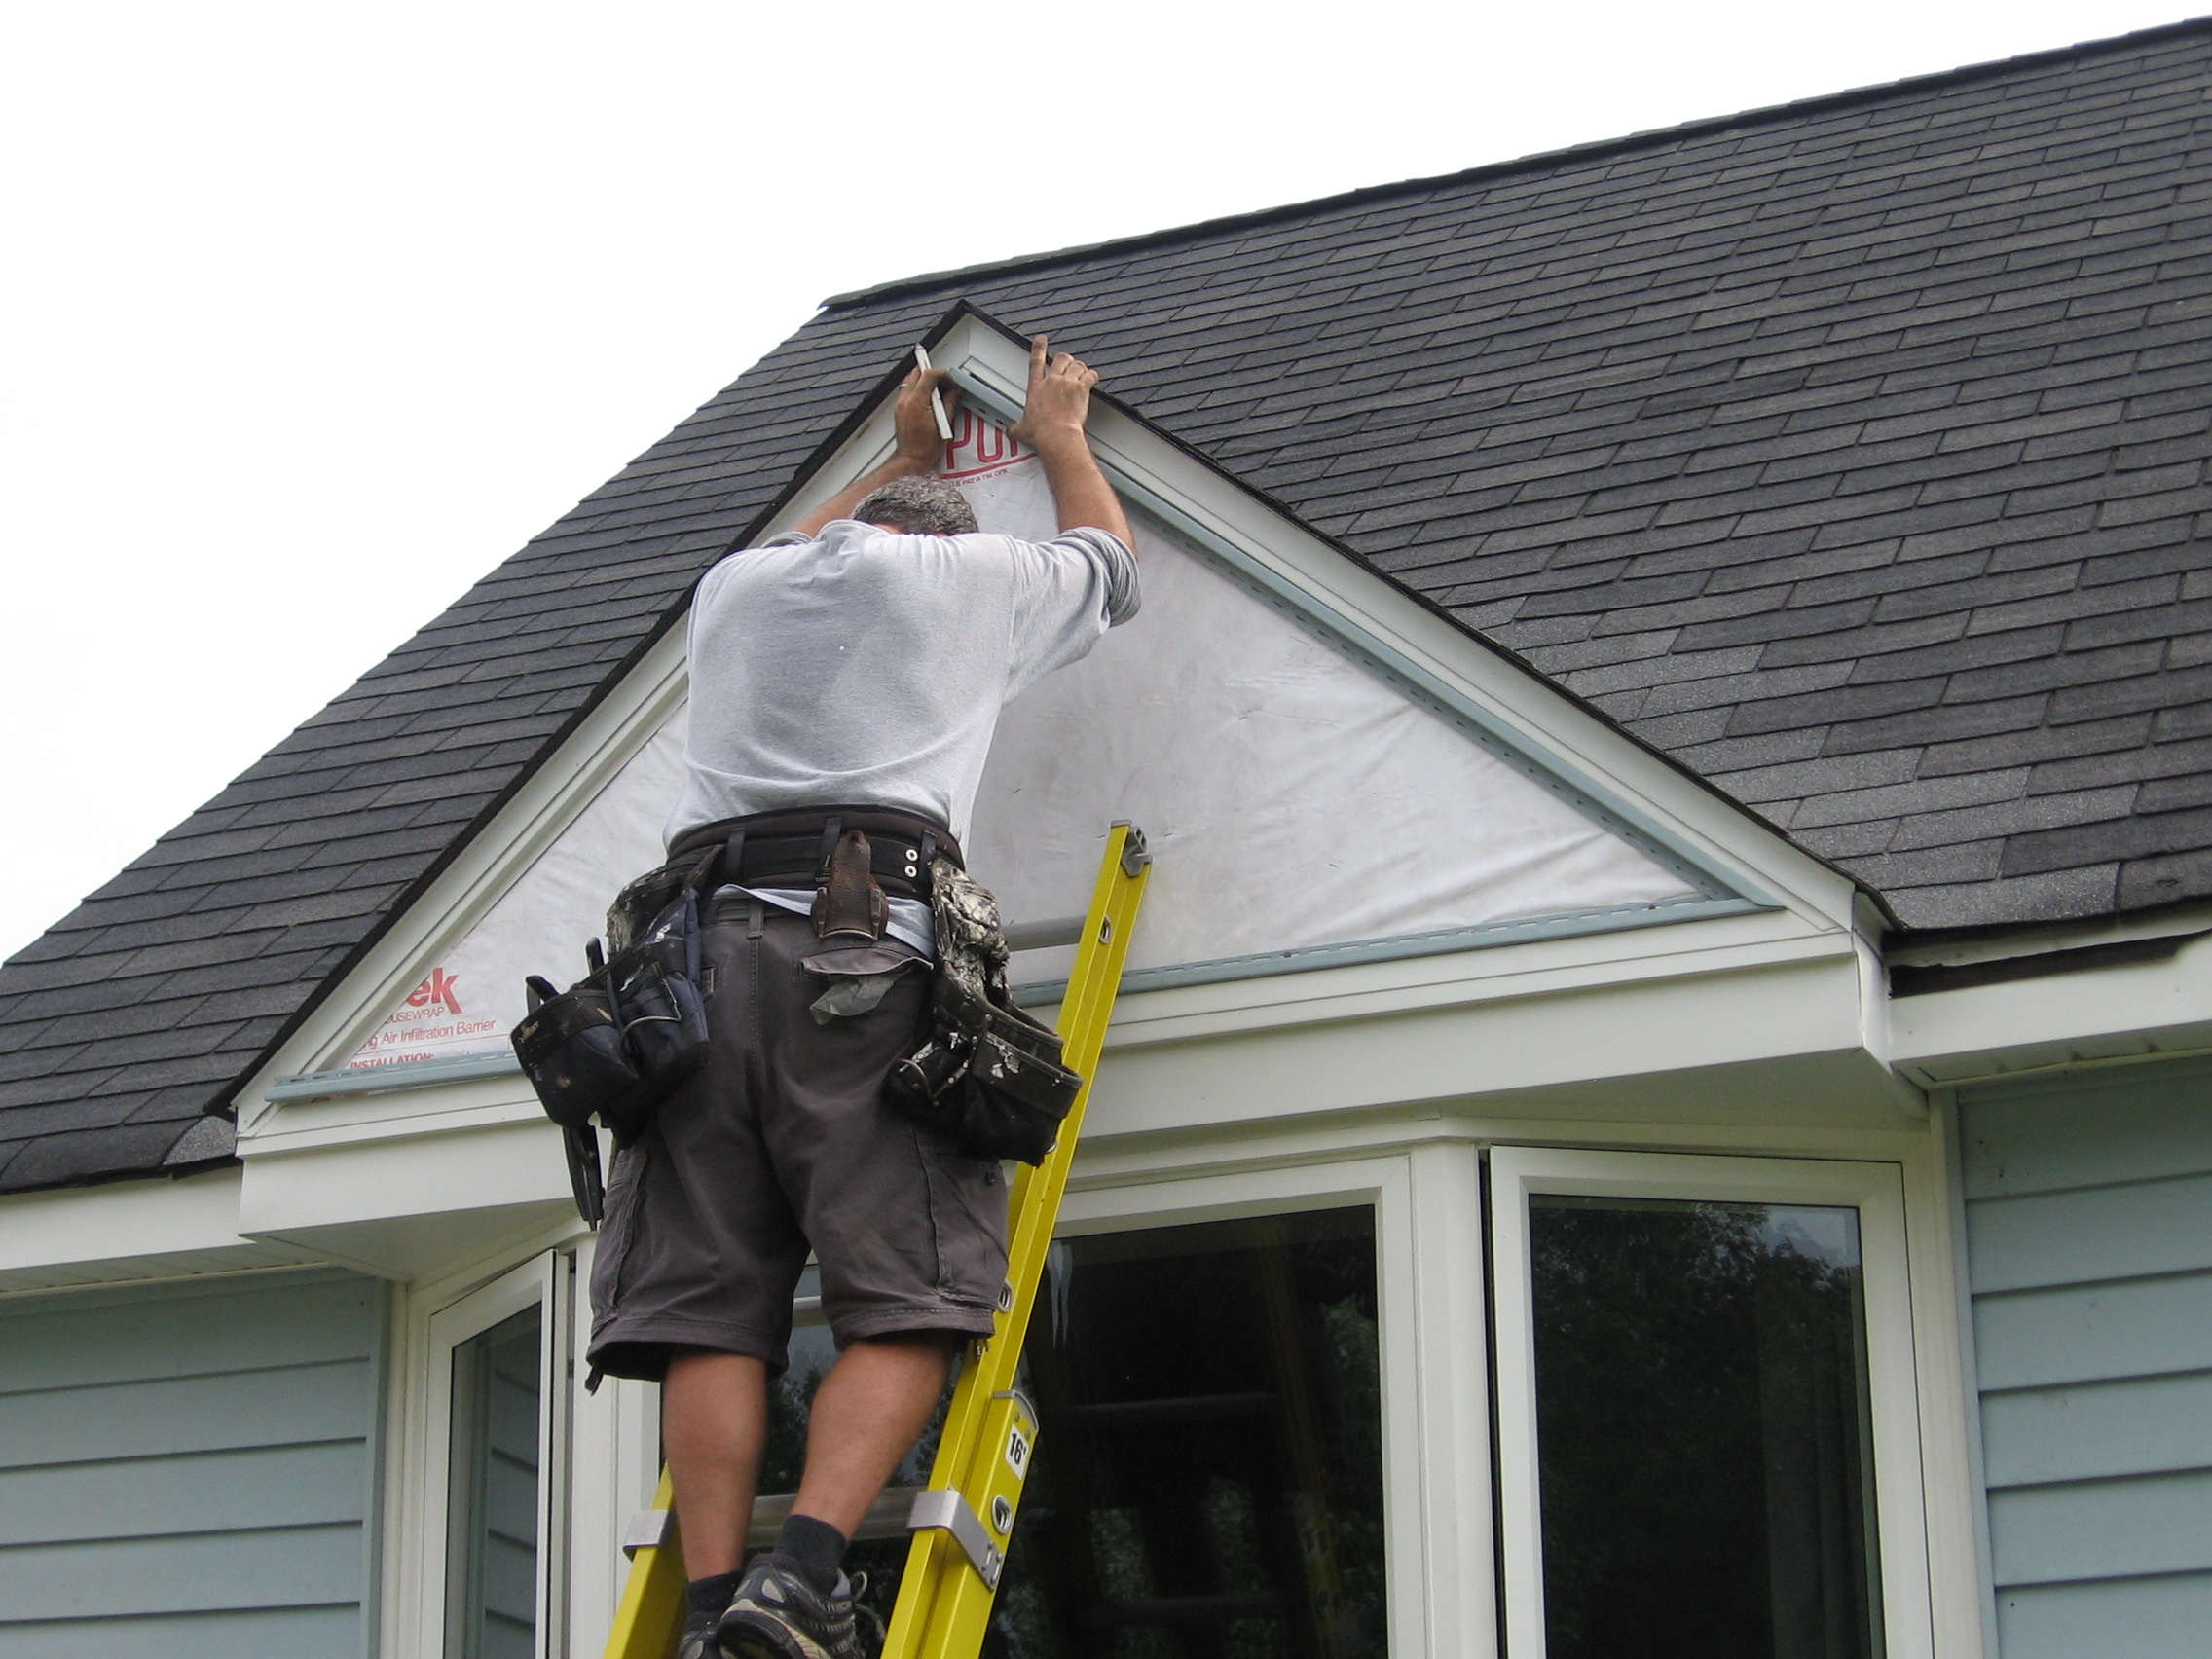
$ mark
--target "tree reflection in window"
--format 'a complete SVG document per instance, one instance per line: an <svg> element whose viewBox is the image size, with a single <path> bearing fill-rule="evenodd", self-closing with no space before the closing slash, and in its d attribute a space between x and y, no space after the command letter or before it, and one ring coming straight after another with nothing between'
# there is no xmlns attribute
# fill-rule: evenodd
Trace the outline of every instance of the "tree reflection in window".
<svg viewBox="0 0 2212 1659"><path fill-rule="evenodd" d="M1530 1205L1547 1659L1871 1659L1881 1651L1862 1288L1856 1210L1537 1195Z"/></svg>
<svg viewBox="0 0 2212 1659"><path fill-rule="evenodd" d="M1040 1411L1040 1441L985 1648L986 1659L1383 1659L1385 1648L1377 1300L1372 1210L1359 1208L1094 1235L1056 1242L1025 1348L1021 1386ZM905 1552L903 1541L857 1543L849 1564L871 1574L866 1600L887 1615ZM793 1384L794 1412L811 1380ZM901 1477L921 1478L919 1458Z"/></svg>

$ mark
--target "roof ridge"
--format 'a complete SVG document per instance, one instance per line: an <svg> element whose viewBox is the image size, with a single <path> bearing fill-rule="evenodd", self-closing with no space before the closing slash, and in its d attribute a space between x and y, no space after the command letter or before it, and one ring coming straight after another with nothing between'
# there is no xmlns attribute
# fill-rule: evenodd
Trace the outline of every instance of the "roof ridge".
<svg viewBox="0 0 2212 1659"><path fill-rule="evenodd" d="M2212 13L2120 35L1900 79L1591 141L1442 173L1356 188L1323 197L1224 215L1189 224L896 278L830 296L820 302L820 311L841 310L900 293L1121 251L1197 240L1225 232L1480 178L1506 176L1569 160L1624 151L1687 136L1867 102L2212 30Z"/></svg>

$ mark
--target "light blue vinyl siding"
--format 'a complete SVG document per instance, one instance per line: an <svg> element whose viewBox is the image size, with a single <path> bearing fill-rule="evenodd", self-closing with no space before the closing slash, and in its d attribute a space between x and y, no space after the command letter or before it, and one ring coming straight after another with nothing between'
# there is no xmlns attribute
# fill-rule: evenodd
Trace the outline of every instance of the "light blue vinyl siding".
<svg viewBox="0 0 2212 1659"><path fill-rule="evenodd" d="M2212 1650L2212 1062L2090 1070L2051 1080L1961 1091L1960 1108L1968 1237L1989 1519L2002 1659L2200 1659Z"/></svg>
<svg viewBox="0 0 2212 1659"><path fill-rule="evenodd" d="M372 1641L376 1472L386 1299L381 1283L351 1274L271 1274L0 1303L0 1659L83 1659L144 1652L184 1659L362 1659Z"/></svg>

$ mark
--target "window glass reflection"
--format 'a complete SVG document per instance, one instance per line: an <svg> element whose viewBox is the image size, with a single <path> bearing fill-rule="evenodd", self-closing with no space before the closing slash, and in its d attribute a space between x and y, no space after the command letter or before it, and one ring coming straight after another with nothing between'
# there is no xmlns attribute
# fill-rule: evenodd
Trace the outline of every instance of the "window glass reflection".
<svg viewBox="0 0 2212 1659"><path fill-rule="evenodd" d="M540 1309L533 1307L455 1347L453 1354L452 1427L448 1522L447 1659L532 1659L535 1636L539 1426Z"/></svg>
<svg viewBox="0 0 2212 1659"><path fill-rule="evenodd" d="M1846 1207L1747 1205L1537 1195L1530 1199L1545 1609L1549 1659L1867 1659L1880 1652L1862 1267L1857 1211Z"/></svg>
<svg viewBox="0 0 2212 1659"><path fill-rule="evenodd" d="M1021 1386L1040 1412L1040 1441L985 1646L986 1659L1381 1659L1385 1642L1376 1275L1372 1209L1359 1208L1088 1236L1055 1242L1026 1344ZM801 1331L772 1421L765 1492L795 1481L802 1406L830 1356L826 1334ZM848 1564L871 1574L865 1601L888 1616L906 1551L903 1539L858 1542ZM925 1481L935 1428L898 1479Z"/></svg>

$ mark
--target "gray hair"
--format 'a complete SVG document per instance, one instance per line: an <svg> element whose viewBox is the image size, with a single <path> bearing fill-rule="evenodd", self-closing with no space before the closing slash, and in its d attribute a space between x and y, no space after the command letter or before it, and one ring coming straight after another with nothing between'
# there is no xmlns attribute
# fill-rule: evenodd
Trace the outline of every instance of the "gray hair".
<svg viewBox="0 0 2212 1659"><path fill-rule="evenodd" d="M979 528L973 507L957 487L940 477L922 475L894 480L869 494L851 511L853 520L889 525L905 534L944 536L975 533Z"/></svg>

